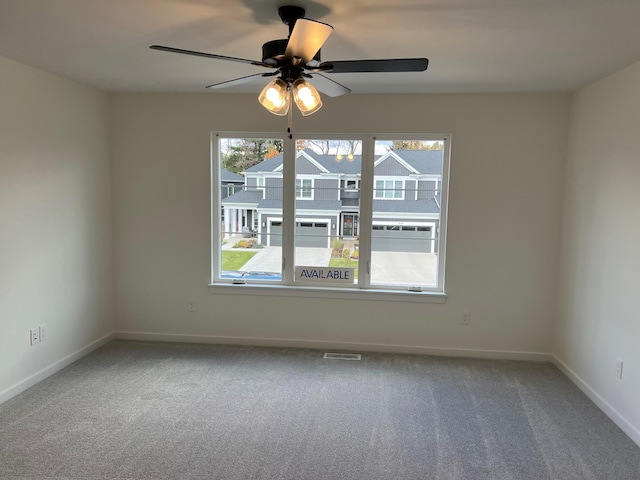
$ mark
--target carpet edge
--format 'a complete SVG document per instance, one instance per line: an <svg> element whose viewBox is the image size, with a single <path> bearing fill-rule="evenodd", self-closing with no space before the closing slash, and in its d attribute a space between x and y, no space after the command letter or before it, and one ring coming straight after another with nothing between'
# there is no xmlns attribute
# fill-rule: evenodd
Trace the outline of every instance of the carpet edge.
<svg viewBox="0 0 640 480"><path fill-rule="evenodd" d="M65 368L86 355L116 338L115 332L112 332L92 342L86 346L68 355L48 366L0 392L0 405L35 385L50 376Z"/></svg>
<svg viewBox="0 0 640 480"><path fill-rule="evenodd" d="M566 376L602 411L635 443L640 447L640 431L628 420L619 412L592 387L563 362L560 358L553 354L551 354L553 364Z"/></svg>
<svg viewBox="0 0 640 480"><path fill-rule="evenodd" d="M474 349L468 349L389 344L382 344L317 340L247 337L220 336L124 331L115 331L115 338L125 340L152 341L180 343L222 344L256 346L326 349L354 350L361 352L400 353L488 359L499 359L544 362L552 363L552 355L548 353Z"/></svg>

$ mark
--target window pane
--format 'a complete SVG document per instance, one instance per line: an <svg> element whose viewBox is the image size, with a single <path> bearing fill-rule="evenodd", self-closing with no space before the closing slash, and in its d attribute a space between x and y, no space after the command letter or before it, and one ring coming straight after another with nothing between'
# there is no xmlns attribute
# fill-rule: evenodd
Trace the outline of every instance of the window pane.
<svg viewBox="0 0 640 480"><path fill-rule="evenodd" d="M360 140L303 139L297 141L296 152L296 223L294 243L295 247L295 267L310 267L354 268L349 279L345 278L343 271L334 278L335 269L329 278L311 278L305 277L305 281L325 283L331 283L334 279L346 285L357 283L357 274L359 251L360 179L362 144Z"/></svg>
<svg viewBox="0 0 640 480"><path fill-rule="evenodd" d="M282 168L282 149L283 143L282 139L244 138L221 138L219 142L220 162L220 191L224 195L221 201L223 219L221 223L222 248L220 254L221 264L217 267L223 279L280 281L282 261Z"/></svg>
<svg viewBox="0 0 640 480"><path fill-rule="evenodd" d="M371 285L385 286L411 286L437 287L438 235L440 224L440 192L438 188L442 179L443 165L443 155L442 142L428 141L399 141L377 141L375 147L376 155L374 177L386 177L384 183L376 178L372 220ZM383 183L385 188L383 196L378 194L379 188Z"/></svg>

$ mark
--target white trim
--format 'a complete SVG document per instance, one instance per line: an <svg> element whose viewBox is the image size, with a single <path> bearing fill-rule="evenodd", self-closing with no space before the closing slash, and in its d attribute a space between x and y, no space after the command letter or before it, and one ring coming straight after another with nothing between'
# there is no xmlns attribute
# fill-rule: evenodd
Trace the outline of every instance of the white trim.
<svg viewBox="0 0 640 480"><path fill-rule="evenodd" d="M422 222L416 221L412 222L392 221L376 220L372 222L372 225L379 225L402 226L431 226L435 227L435 222Z"/></svg>
<svg viewBox="0 0 640 480"><path fill-rule="evenodd" d="M409 291L406 286L398 287L378 285L374 288L369 288L362 285L358 278L358 284L347 288L343 287L339 289L327 287L304 287L274 282L265 283L260 280L252 280L246 284L240 285L229 283L213 283L209 285L210 293L214 294L223 291L225 295L244 295L299 298L315 298L352 301L357 300L412 303L446 303L447 295L437 290L423 286L422 291Z"/></svg>
<svg viewBox="0 0 640 480"><path fill-rule="evenodd" d="M560 359L556 355L551 355L553 364L564 374L591 400L627 435L640 447L640 431L627 419L621 414L591 386L578 375L574 372Z"/></svg>
<svg viewBox="0 0 640 480"><path fill-rule="evenodd" d="M225 203L223 200L222 204L222 208L229 209L236 209L240 210L245 209L257 209L258 207L258 203Z"/></svg>
<svg viewBox="0 0 640 480"><path fill-rule="evenodd" d="M314 201L315 197L315 177L309 174L297 175L295 180L296 186L295 184L296 192L295 196L296 200ZM309 197L302 196L303 191L304 192L304 180L311 180L311 186L310 190L311 196ZM300 192L301 196L298 195L298 188L297 184L300 180Z"/></svg>
<svg viewBox="0 0 640 480"><path fill-rule="evenodd" d="M115 333L117 339L127 340L190 343L281 347L308 348L323 350L328 349L351 350L365 352L396 353L488 359L497 359L542 362L552 362L552 356L548 353L499 350L467 349L432 347L427 346L371 343L335 341L322 341L307 339L275 338L269 337L249 337L179 334L166 333L119 331Z"/></svg>
<svg viewBox="0 0 640 480"><path fill-rule="evenodd" d="M403 213L385 212L374 212L374 218L373 225L378 221L383 221L386 225L385 219L404 219L420 221L421 220L437 220L440 218L437 213L425 213L415 212L411 213L407 212Z"/></svg>
<svg viewBox="0 0 640 480"><path fill-rule="evenodd" d="M86 355L116 338L115 333L112 332L104 336L84 347L68 355L12 386L0 392L0 405L52 375L65 368Z"/></svg>
<svg viewBox="0 0 640 480"><path fill-rule="evenodd" d="M445 147L442 153L443 175L448 180L443 185L441 211L433 213L399 212L374 212L372 207L375 188L374 180L379 179L402 183L397 190L402 193L400 198L387 198L395 201L406 197L407 180L414 182L416 178L421 176L411 165L407 164L409 174L401 176L375 176L374 161L363 161L360 174L360 207L359 212L360 251L358 293L370 287L371 262L370 257L370 241L373 217L377 221L389 220L394 221L439 221L445 224L445 228L440 227L438 231L439 247L437 275L438 279L436 288L427 287L418 293L446 299L445 288L445 261L446 249L447 193L450 156L450 135L434 134L376 135L360 134L346 135L301 133L296 135L289 134L284 137L283 161L281 165L283 189L280 209L260 209L261 219L273 210L274 216L270 218L271 224L276 217L283 217L282 240L282 282L275 285L271 282L268 286L271 290L278 289L285 291L294 287L293 282L295 222L296 216L307 210L304 214L315 218L324 213L310 208L297 210L296 193L296 179L312 179L312 201L315 200L315 180L318 174L306 174L296 175L296 160L300 153L295 151L295 140L308 138L333 140L348 139L356 139L362 142L361 159L373 159L378 142L390 142L394 140L411 139L442 141ZM381 289L374 289L369 291L381 293L388 298L393 291L404 300L402 292L406 292L404 285L385 286ZM277 138L277 135L242 133L234 134L232 138ZM399 163L407 163L395 153L385 152L384 159L392 157ZM212 258L220 251L212 240ZM303 152L305 159L314 163L313 158ZM338 222L343 208L335 212ZM326 177L341 178L332 173ZM229 284L221 283L220 287L227 288ZM419 297L412 296L410 301L416 301ZM230 136L220 132L218 136ZM213 277L217 275L212 267ZM215 282L211 288L216 288ZM258 284L251 282L253 286Z"/></svg>

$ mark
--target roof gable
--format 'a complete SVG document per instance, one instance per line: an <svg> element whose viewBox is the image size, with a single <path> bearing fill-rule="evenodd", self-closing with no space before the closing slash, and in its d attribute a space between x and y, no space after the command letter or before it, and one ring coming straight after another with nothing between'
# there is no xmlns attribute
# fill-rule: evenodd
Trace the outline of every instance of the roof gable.
<svg viewBox="0 0 640 480"><path fill-rule="evenodd" d="M398 155L395 151L391 150L386 154L377 159L374 163L374 169L380 169L380 168L384 162L388 162L387 165L384 165L386 171L390 174L396 173L397 174L409 172L407 173L412 174L418 174L421 172L415 168ZM401 167L404 171L399 171L397 167ZM394 162L398 165L389 165L389 163L393 163Z"/></svg>
<svg viewBox="0 0 640 480"><path fill-rule="evenodd" d="M439 150L393 150L383 155L376 155L374 166L380 165L387 161L394 162L404 170L404 174L415 175L442 175L443 152ZM338 160L335 155L318 154L309 149L305 149L296 153L296 166L299 167L298 163L302 158L308 165L318 169L318 173L355 174L361 174L361 155L355 155L352 161L345 158ZM283 166L283 155L279 154L255 165L245 170L245 172L252 173L282 172Z"/></svg>

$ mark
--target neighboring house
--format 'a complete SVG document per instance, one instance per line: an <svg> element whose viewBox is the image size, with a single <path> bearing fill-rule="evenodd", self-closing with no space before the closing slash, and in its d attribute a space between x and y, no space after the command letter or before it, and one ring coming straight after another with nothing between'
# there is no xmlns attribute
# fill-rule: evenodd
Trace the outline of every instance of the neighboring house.
<svg viewBox="0 0 640 480"><path fill-rule="evenodd" d="M443 152L437 150L394 150L376 157L374 168L374 187L372 229L372 250L385 250L423 252L436 252L439 223ZM359 237L359 213L361 157L356 154L351 161L346 158L339 159L334 155L320 155L307 148L296 154L296 247L329 247L331 237L355 238ZM283 157L281 153L244 171L244 188L221 201L225 214L225 232L240 231L243 226L257 233L259 243L270 246L282 246L282 187Z"/></svg>
<svg viewBox="0 0 640 480"><path fill-rule="evenodd" d="M229 171L225 169L221 169L221 198L223 199L241 190L242 190L245 180L242 176Z"/></svg>

